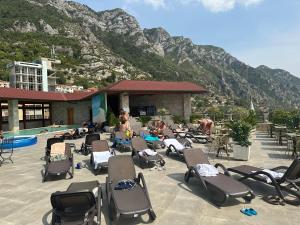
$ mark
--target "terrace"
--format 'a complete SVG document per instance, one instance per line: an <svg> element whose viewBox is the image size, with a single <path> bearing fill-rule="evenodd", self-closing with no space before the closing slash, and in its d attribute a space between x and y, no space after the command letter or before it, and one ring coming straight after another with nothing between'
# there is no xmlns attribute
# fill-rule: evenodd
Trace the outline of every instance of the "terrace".
<svg viewBox="0 0 300 225"><path fill-rule="evenodd" d="M299 207L288 205L282 206L269 204L262 200L263 196L273 194L275 189L251 180L245 181L254 191L257 197L249 204L239 203L235 201L230 202L225 206L221 208L216 207L208 200L208 196L201 190L199 183L196 179L191 179L189 184L184 183L184 174L187 170L185 163L174 157L167 157L163 149L157 150L163 155L166 162L166 170L159 171L140 168L136 166L136 170L144 173L153 207L157 215L157 219L152 224L161 224L165 225L172 224L182 225L191 224L208 225L243 224L247 225L262 224L278 224L293 225L299 223ZM41 171L44 167L45 162L40 158L44 156L47 137L52 137L53 134L38 135L38 143L33 146L16 150L13 156L14 164L4 163L0 168L0 224L10 225L45 224L51 224L51 211L50 196L53 192L66 190L70 183L94 180L98 180L101 184L105 183L106 171L96 176L87 168L75 170L74 179L60 179L42 183ZM253 138L250 161L246 163L260 167L271 168L281 165L290 165L292 157L285 155L285 149L280 146L264 132L257 131ZM233 160L222 155L217 159L214 154L208 154L213 164L220 162L229 167L244 164L245 162ZM132 219L121 218L117 224L147 224L148 215ZM106 197L104 193L101 224L109 224ZM251 207L257 211L259 215L250 217L243 215L239 210L244 207ZM89 163L89 157L74 153L75 163L80 162ZM199 147L208 152L209 145L199 144L192 144L195 148ZM65 141L74 143L79 148L84 139L82 138L77 140ZM101 139L109 139L109 134L101 134ZM116 154L130 154L128 153L120 153Z"/></svg>

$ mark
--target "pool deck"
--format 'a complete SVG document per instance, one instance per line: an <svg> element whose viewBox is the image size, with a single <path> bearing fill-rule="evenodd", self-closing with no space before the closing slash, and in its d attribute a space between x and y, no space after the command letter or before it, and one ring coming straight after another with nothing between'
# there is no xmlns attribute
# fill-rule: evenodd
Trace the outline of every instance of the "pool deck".
<svg viewBox="0 0 300 225"><path fill-rule="evenodd" d="M188 185L184 182L184 174L187 169L185 163L175 157L165 157L164 150L160 149L166 160L166 170L160 171L152 171L136 167L137 171L143 171L145 177L153 207L157 215L157 219L151 224L170 225L238 225L242 224L247 225L294 225L299 223L300 213L299 207L290 205L280 206L269 204L262 200L263 196L270 195L274 189L266 185L250 181L245 182L254 190L256 197L250 204L246 204L242 201L234 201L219 209L209 202L207 196L201 189L197 180L191 179ZM51 224L51 211L50 196L53 192L66 190L70 183L74 182L96 180L103 184L107 174L94 175L87 167L76 171L73 179L65 179L50 181L42 183L41 171L44 167L44 163L41 159L45 151L46 139L54 134L38 135L38 143L33 146L15 150L13 157L14 164L8 163L3 164L0 168L0 225L44 225ZM262 133L256 133L251 149L251 159L247 164L261 167L272 168L281 165L289 165L293 161L285 155L285 150L283 146L277 146L274 141ZM211 154L211 163L221 162L227 167L245 164L245 162L237 161L223 157L216 158ZM147 215L133 219L122 219L115 224L149 224ZM251 207L258 211L258 215L250 217L243 215L239 210L244 207ZM107 211L106 196L103 201L102 218L101 224L110 224ZM88 163L89 157L74 153L75 163L82 161ZM79 139L65 142L73 142L79 148L84 139ZM194 143L194 147L201 147L207 150L207 146ZM108 139L108 134L101 134L101 139Z"/></svg>

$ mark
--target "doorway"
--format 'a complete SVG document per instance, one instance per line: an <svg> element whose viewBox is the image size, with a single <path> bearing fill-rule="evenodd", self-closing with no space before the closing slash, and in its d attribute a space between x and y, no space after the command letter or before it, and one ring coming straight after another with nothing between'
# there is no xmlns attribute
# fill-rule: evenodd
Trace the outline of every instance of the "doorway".
<svg viewBox="0 0 300 225"><path fill-rule="evenodd" d="M67 111L67 124L69 125L73 125L74 123L74 108L68 108Z"/></svg>
<svg viewBox="0 0 300 225"><path fill-rule="evenodd" d="M107 102L108 110L112 110L110 111L113 112L115 116L118 116L119 114L120 109L119 106L120 103L119 94L112 94L107 96Z"/></svg>

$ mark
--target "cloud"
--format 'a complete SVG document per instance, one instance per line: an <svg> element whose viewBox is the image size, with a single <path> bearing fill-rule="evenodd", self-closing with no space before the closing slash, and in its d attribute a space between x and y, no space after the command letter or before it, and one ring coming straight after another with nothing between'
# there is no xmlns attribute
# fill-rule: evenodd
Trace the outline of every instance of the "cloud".
<svg viewBox="0 0 300 225"><path fill-rule="evenodd" d="M130 4L135 3L141 3L152 6L155 9L162 8L166 8L166 0L125 0L125 2Z"/></svg>
<svg viewBox="0 0 300 225"><path fill-rule="evenodd" d="M236 5L241 5L245 7L261 3L264 0L180 0L181 3L186 4L193 2L197 2L201 3L204 7L205 8L210 11L215 13L228 11L233 9Z"/></svg>

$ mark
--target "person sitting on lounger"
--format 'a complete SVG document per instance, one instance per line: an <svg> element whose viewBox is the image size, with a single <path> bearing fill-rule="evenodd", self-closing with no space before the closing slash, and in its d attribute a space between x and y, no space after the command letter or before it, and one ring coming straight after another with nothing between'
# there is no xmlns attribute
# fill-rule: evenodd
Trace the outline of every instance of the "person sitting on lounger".
<svg viewBox="0 0 300 225"><path fill-rule="evenodd" d="M212 132L214 126L214 122L210 119L208 118L203 119L198 121L199 125L199 129L203 132L203 134L209 135L210 136Z"/></svg>
<svg viewBox="0 0 300 225"><path fill-rule="evenodd" d="M157 125L155 129L150 132L151 134L157 136L161 138L163 137L163 131L167 128L165 122L161 121L157 124Z"/></svg>

